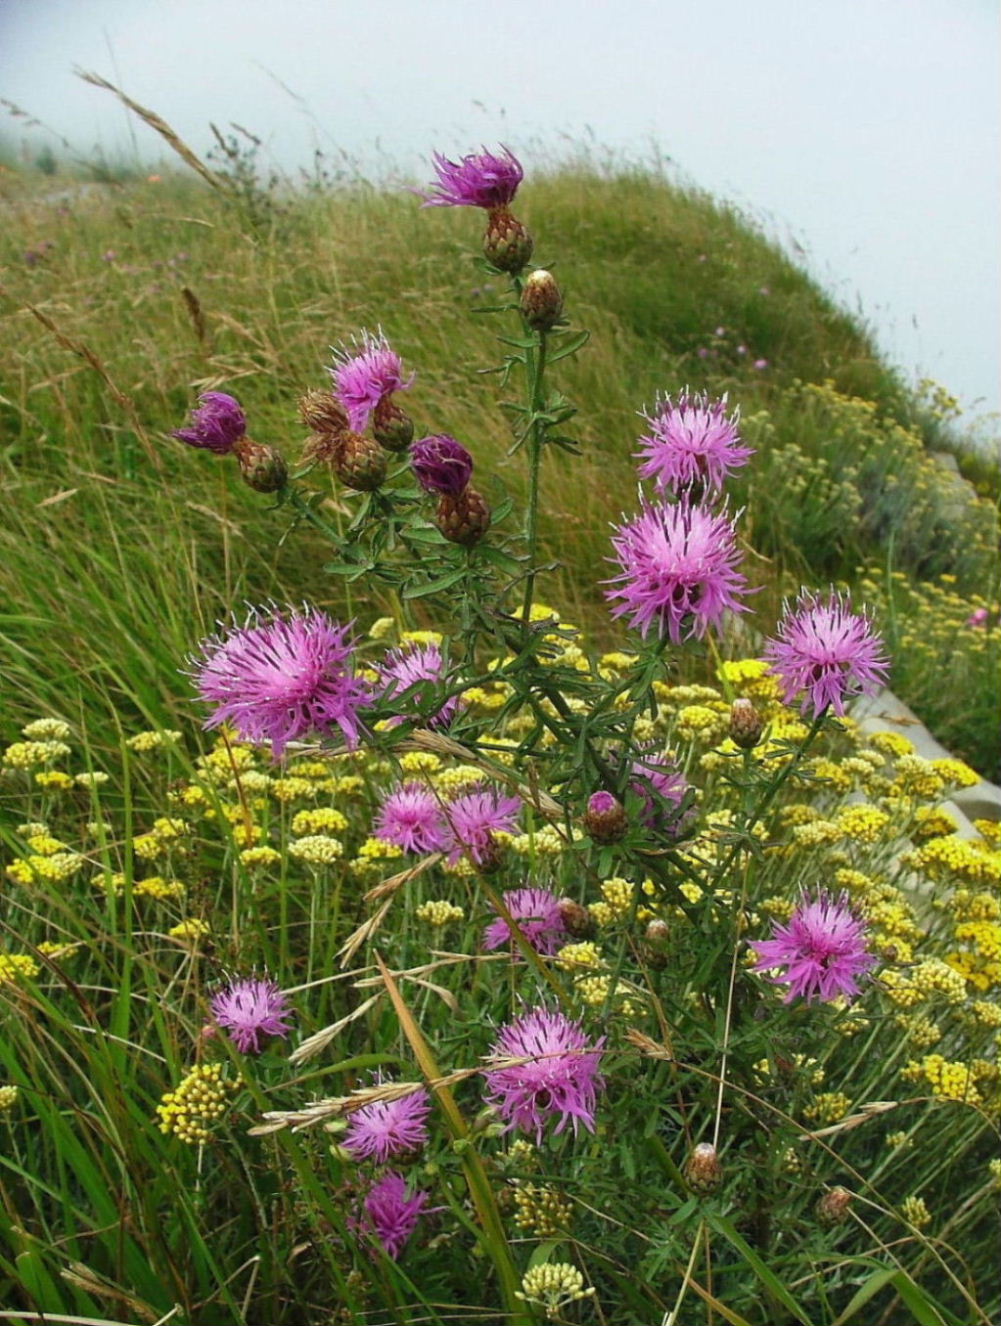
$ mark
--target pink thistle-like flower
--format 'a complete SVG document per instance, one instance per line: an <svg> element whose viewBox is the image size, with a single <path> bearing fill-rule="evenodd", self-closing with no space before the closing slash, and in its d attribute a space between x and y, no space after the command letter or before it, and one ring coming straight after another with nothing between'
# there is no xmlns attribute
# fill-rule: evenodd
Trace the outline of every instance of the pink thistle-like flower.
<svg viewBox="0 0 1001 1326"><path fill-rule="evenodd" d="M976 628L981 628L987 625L989 614L987 608L981 607L974 610L969 616L964 623L967 627Z"/></svg>
<svg viewBox="0 0 1001 1326"><path fill-rule="evenodd" d="M435 683L443 681L445 667L441 652L436 644L418 645L413 643L389 652L378 669L381 682L387 685L386 697L391 698L411 690L407 703L412 712L425 705L427 696L433 692ZM460 697L452 696L426 721L431 728L448 728L460 708ZM395 726L404 720L401 716L390 720Z"/></svg>
<svg viewBox="0 0 1001 1326"><path fill-rule="evenodd" d="M376 335L363 330L360 342L352 349L342 347L334 350L335 363L331 371L335 395L347 413L350 427L354 432L362 432L378 405L398 390L407 390L412 386L415 374L405 379L401 357L390 347L388 340L380 330Z"/></svg>
<svg viewBox="0 0 1001 1326"><path fill-rule="evenodd" d="M353 1112L341 1143L356 1160L370 1159L381 1164L394 1156L417 1150L426 1144L428 1137L426 1120L431 1108L429 1093L423 1088L395 1099L375 1100Z"/></svg>
<svg viewBox="0 0 1001 1326"><path fill-rule="evenodd" d="M428 853L445 850L451 846L451 837L439 801L428 789L417 783L408 783L393 791L382 803L374 824L374 835L409 852Z"/></svg>
<svg viewBox="0 0 1001 1326"><path fill-rule="evenodd" d="M523 178L523 169L515 156L506 147L502 147L502 155L495 155L484 148L481 154L468 154L458 163L448 160L442 153L435 153L433 159L437 179L432 186L432 192L424 195L424 206L475 206L488 210L506 206L512 201Z"/></svg>
<svg viewBox="0 0 1001 1326"><path fill-rule="evenodd" d="M449 834L448 848L450 862L455 863L468 853L477 865L484 865L489 861L493 844L492 835L497 832L515 833L521 805L519 798L502 796L496 789L482 787L454 799L444 807Z"/></svg>
<svg viewBox="0 0 1001 1326"><path fill-rule="evenodd" d="M804 896L786 925L775 925L773 940L753 943L757 956L756 971L785 967L786 973L769 979L790 986L784 1002L788 1003L797 997L827 1001L840 997L850 1000L859 993L857 978L869 972L877 961L866 946L867 924L852 912L843 893L836 900L822 890L815 899Z"/></svg>
<svg viewBox="0 0 1001 1326"><path fill-rule="evenodd" d="M529 944L541 954L552 955L568 940L569 934L565 925L559 899L548 890L539 888L524 888L503 892L503 902ZM483 938L484 949L491 950L514 942L510 926L503 916L499 916L486 927Z"/></svg>
<svg viewBox="0 0 1001 1326"><path fill-rule="evenodd" d="M738 430L739 410L726 414L727 396L712 402L705 393L691 396L685 391L674 402L669 395L658 402L654 415L646 417L653 432L640 438L641 449L634 455L643 462L639 468L640 478L653 479L660 492L668 489L681 490L701 482L709 492L719 492L729 475L747 462L754 449L741 446Z"/></svg>
<svg viewBox="0 0 1001 1326"><path fill-rule="evenodd" d="M694 636L701 638L709 625L719 626L725 611L741 612L747 610L738 598L747 592L747 580L736 568L739 558L733 522L724 514L716 514L683 498L678 504L645 504L639 517L617 528L612 543L621 572L606 582L616 587L604 591L606 598L622 600L611 608L613 617L629 615L629 623L645 637L652 627L667 634L673 643Z"/></svg>
<svg viewBox="0 0 1001 1326"><path fill-rule="evenodd" d="M376 1238L390 1258L397 1260L408 1242L429 1199L427 1192L417 1191L408 1197L406 1181L397 1171L389 1171L370 1190L364 1201L361 1219L355 1223L357 1229Z"/></svg>
<svg viewBox="0 0 1001 1326"><path fill-rule="evenodd" d="M794 610L787 605L777 629L777 638L766 641L764 656L772 663L771 672L779 677L783 685L785 702L789 704L800 691L806 691L801 708L817 717L830 705L838 716L845 714L845 700L861 693L872 694L886 681L889 663L883 652L881 639L864 613L853 613L843 596L831 591L824 602L808 592L802 593Z"/></svg>
<svg viewBox="0 0 1001 1326"><path fill-rule="evenodd" d="M486 1100L509 1127L533 1135L540 1144L548 1120L559 1118L553 1134L560 1134L570 1122L576 1135L580 1123L593 1132L597 1093L605 1084L598 1070L605 1037L590 1046L580 1024L540 1005L501 1029L490 1051L494 1059L529 1059L524 1065L497 1067L486 1072L488 1088Z"/></svg>
<svg viewBox="0 0 1001 1326"><path fill-rule="evenodd" d="M691 789L690 785L675 763L667 756L646 752L630 764L631 777L630 788L641 798L642 808L640 812L641 821L648 829L661 829L674 838L681 835L698 813L693 805L683 812L680 808Z"/></svg>
<svg viewBox="0 0 1001 1326"><path fill-rule="evenodd" d="M412 467L416 478L425 491L441 495L457 496L467 488L473 469L473 460L468 450L452 436L442 434L425 437L413 443L411 451Z"/></svg>
<svg viewBox="0 0 1001 1326"><path fill-rule="evenodd" d="M260 1053L262 1049L261 1038L273 1036L286 1037L292 1029L286 1019L291 1015L287 997L274 981L252 978L234 980L228 987L214 995L211 1001L211 1011L216 1023L227 1030L232 1041L241 1053Z"/></svg>
<svg viewBox="0 0 1001 1326"><path fill-rule="evenodd" d="M202 658L193 659L193 678L202 699L218 706L204 725L207 729L231 722L241 739L256 743L271 742L274 758L280 758L287 744L312 732L324 734L337 725L350 748L357 746L362 729L358 711L372 700L368 683L353 675L350 627L338 624L321 611L307 608L265 619L252 610L245 625L201 642Z"/></svg>
<svg viewBox="0 0 1001 1326"><path fill-rule="evenodd" d="M200 406L191 411L189 427L173 431L171 435L197 448L209 450L218 455L230 454L237 443L246 435L247 427L245 414L235 398L223 392L209 391L199 395Z"/></svg>

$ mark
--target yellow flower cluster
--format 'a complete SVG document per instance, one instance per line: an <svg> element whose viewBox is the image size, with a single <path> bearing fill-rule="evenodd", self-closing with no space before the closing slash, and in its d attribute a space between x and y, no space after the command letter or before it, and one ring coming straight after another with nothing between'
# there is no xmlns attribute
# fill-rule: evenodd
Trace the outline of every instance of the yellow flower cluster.
<svg viewBox="0 0 1001 1326"><path fill-rule="evenodd" d="M919 1061L910 1061L900 1075L911 1082L927 1082L933 1094L945 1100L976 1105L983 1104L983 1099L973 1081L973 1075L968 1065L960 1062L947 1061L941 1054L926 1055Z"/></svg>
<svg viewBox="0 0 1001 1326"><path fill-rule="evenodd" d="M614 877L602 882L600 889L602 899L588 904L588 910L597 925L605 927L629 916L632 909L636 886L621 877ZM645 915L649 916L649 909L640 909ZM646 919L643 915L638 919Z"/></svg>
<svg viewBox="0 0 1001 1326"><path fill-rule="evenodd" d="M599 969L605 966L601 952L597 945L589 940L563 946L559 951L556 957L557 965L566 971L578 971L584 969Z"/></svg>
<svg viewBox="0 0 1001 1326"><path fill-rule="evenodd" d="M186 887L183 882L176 880L168 880L155 875L136 882L133 889L134 896L143 896L150 897L157 901L166 901L183 899L186 893Z"/></svg>
<svg viewBox="0 0 1001 1326"><path fill-rule="evenodd" d="M804 1116L812 1121L823 1124L833 1123L845 1117L851 1109L851 1098L841 1092L826 1092L818 1095L803 1109Z"/></svg>
<svg viewBox="0 0 1001 1326"><path fill-rule="evenodd" d="M913 1195L906 1198L901 1204L900 1210L902 1218L909 1224L919 1230L924 1228L931 1223L932 1218L925 1202L920 1196Z"/></svg>
<svg viewBox="0 0 1001 1326"><path fill-rule="evenodd" d="M844 835L857 842L870 845L879 841L890 821L889 815L884 811L874 806L866 804L856 804L842 808L838 813L836 822Z"/></svg>
<svg viewBox="0 0 1001 1326"><path fill-rule="evenodd" d="M13 743L3 751L2 764L4 768L15 770L28 770L49 764L71 754L71 747L64 742L57 740L37 740Z"/></svg>
<svg viewBox="0 0 1001 1326"><path fill-rule="evenodd" d="M593 1287L585 1289L582 1273L572 1264L547 1262L532 1267L523 1275L521 1291L514 1294L517 1299L539 1305L550 1319L560 1316L563 1308L571 1303L593 1295L595 1291Z"/></svg>
<svg viewBox="0 0 1001 1326"><path fill-rule="evenodd" d="M289 855L311 866L325 866L332 865L344 855L343 843L338 839L328 835L317 834L303 837L292 841L288 848Z"/></svg>
<svg viewBox="0 0 1001 1326"><path fill-rule="evenodd" d="M462 907L457 906L444 899L433 899L420 904L415 910L415 918L437 929L454 922L462 922L465 918L465 913Z"/></svg>
<svg viewBox="0 0 1001 1326"><path fill-rule="evenodd" d="M14 1084L6 1084L0 1087L0 1113L8 1112L16 1103L19 1097L20 1091L19 1087Z"/></svg>
<svg viewBox="0 0 1001 1326"><path fill-rule="evenodd" d="M182 734L178 731L170 730L151 730L137 734L126 740L126 745L133 751L137 753L148 753L152 751L176 745L181 741Z"/></svg>
<svg viewBox="0 0 1001 1326"><path fill-rule="evenodd" d="M515 1208L514 1221L519 1230L539 1238L553 1238L569 1230L572 1222L573 1212L573 1203L552 1186L520 1183L513 1188L513 1199Z"/></svg>
<svg viewBox="0 0 1001 1326"><path fill-rule="evenodd" d="M26 979L32 979L38 975L41 969L39 963L29 955L0 953L0 984L13 983Z"/></svg>
<svg viewBox="0 0 1001 1326"><path fill-rule="evenodd" d="M203 1144L211 1141L210 1125L216 1123L225 1113L230 1096L237 1086L224 1078L222 1064L215 1063L194 1066L173 1091L165 1093L156 1109L160 1131L165 1134L172 1134L188 1144Z"/></svg>
<svg viewBox="0 0 1001 1326"><path fill-rule="evenodd" d="M335 834L347 831L349 827L349 821L342 812L332 807L325 807L300 811L293 818L290 826L292 834L296 836L305 836L319 834Z"/></svg>
<svg viewBox="0 0 1001 1326"><path fill-rule="evenodd" d="M80 869L84 862L84 857L76 852L60 850L51 855L33 854L22 860L10 864L6 869L7 876L16 883L27 885L35 882L58 883L68 880Z"/></svg>
<svg viewBox="0 0 1001 1326"><path fill-rule="evenodd" d="M239 855L240 863L249 868L267 868L278 864L282 861L281 852L269 846L255 846L241 851Z"/></svg>
<svg viewBox="0 0 1001 1326"><path fill-rule="evenodd" d="M922 873L934 882L946 884L961 881L978 885L1001 886L1001 854L986 850L978 843L953 837L936 838L905 855L903 862L909 868Z"/></svg>
<svg viewBox="0 0 1001 1326"><path fill-rule="evenodd" d="M176 940L194 947L211 934L211 926L207 921L201 918L186 918L168 930L168 934Z"/></svg>

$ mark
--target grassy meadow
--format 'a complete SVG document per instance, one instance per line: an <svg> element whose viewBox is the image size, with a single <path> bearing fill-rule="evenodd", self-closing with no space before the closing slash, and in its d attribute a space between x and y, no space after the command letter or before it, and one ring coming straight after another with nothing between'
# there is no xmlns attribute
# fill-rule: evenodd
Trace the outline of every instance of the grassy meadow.
<svg viewBox="0 0 1001 1326"><path fill-rule="evenodd" d="M547 365L547 383L577 408L566 424L580 451L539 444L538 487L505 401L522 400L543 343L511 314L508 278L477 258L481 218L470 208L421 209L411 191L354 180L268 188L234 155L218 186L165 170L110 182L0 168L0 459L7 505L0 535L2 929L0 951L0 1320L191 1326L561 1321L674 1326L991 1326L1001 1311L996 1259L1001 867L996 823L961 841L940 801L998 766L998 469L965 445L943 388L913 389L878 356L869 333L738 211L650 170L577 159L525 180L516 203L587 344ZM685 388L728 397L755 456L727 487L754 609L705 639L662 649L609 617L610 525L637 507L638 412ZM317 467L297 478L295 503L250 490L231 461L170 438L206 389L238 397L254 438L298 464L306 437L295 402L329 382L330 347L379 326L417 378L405 401L418 435L451 433L475 453L475 482L499 516L480 549L445 544L398 466L381 507ZM186 661L217 625L264 604L310 604L355 627L360 669L375 678L388 650L440 645L449 685L404 694L402 727L385 700L360 750L295 742L282 763L228 727L206 733ZM889 682L957 757L922 761L905 738L784 705L761 648L799 587L841 587L872 611L891 652ZM593 1118L535 1128L506 1127L496 1036L533 1006L573 1022L601 1062ZM816 889L843 895L867 926L874 971L857 1001L790 1002L747 956ZM488 852L406 849L385 830L387 797L409 786L447 811L470 793L514 800ZM392 1164L351 1150L352 1120L400 1087L429 1097L426 1137ZM267 977L285 993L290 1026L243 1050L213 1021L213 995L237 978ZM655 748L684 783L665 828L626 769ZM559 946L538 948L517 925L520 889L560 900ZM401 1170L416 1214L393 1244L373 1214L372 1193ZM612 782L632 828L610 839L585 818L589 792ZM732 740L731 702L751 699L765 725L756 744ZM393 574L336 574L373 546ZM535 549L535 612L520 616L526 546ZM433 725L447 690L464 704L446 738ZM969 484L954 482L932 452L952 452ZM485 929L501 922L509 942L487 948Z"/></svg>

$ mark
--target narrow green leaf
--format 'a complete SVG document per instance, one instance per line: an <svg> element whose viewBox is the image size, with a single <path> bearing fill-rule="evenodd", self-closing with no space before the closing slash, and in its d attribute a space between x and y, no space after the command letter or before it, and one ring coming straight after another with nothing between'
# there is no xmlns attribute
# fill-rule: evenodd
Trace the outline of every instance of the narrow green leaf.
<svg viewBox="0 0 1001 1326"><path fill-rule="evenodd" d="M582 330L572 336L561 344L558 349L547 354L547 363L552 364L573 354L587 343L590 338L590 331Z"/></svg>
<svg viewBox="0 0 1001 1326"><path fill-rule="evenodd" d="M814 1326L813 1318L799 1304L777 1275L768 1267L727 1218L706 1209L704 1217L708 1225L728 1241L747 1263L761 1282L803 1326ZM935 1326L942 1326L939 1321Z"/></svg>
<svg viewBox="0 0 1001 1326"><path fill-rule="evenodd" d="M457 583L465 576L466 572L464 567L433 579L422 585L404 587L402 596L406 601L422 597L445 590Z"/></svg>

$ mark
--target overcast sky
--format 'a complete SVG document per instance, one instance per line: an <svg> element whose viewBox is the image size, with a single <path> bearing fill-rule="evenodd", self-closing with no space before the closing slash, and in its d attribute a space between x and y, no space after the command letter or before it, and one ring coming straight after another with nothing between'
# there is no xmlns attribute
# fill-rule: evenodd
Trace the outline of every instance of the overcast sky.
<svg viewBox="0 0 1001 1326"><path fill-rule="evenodd" d="M641 158L656 144L692 182L740 204L787 244L798 243L814 276L873 325L887 354L911 376L932 375L977 413L1001 409L998 234L1001 230L998 4L990 0L579 0L0 0L0 92L84 149L131 150L132 134L144 156L160 157L160 141L141 123L130 127L114 98L73 78L73 66L97 70L167 119L201 153L212 144L207 122L238 122L265 138L273 157L286 168L308 163L314 149L345 150L374 171L391 164L424 179L431 149L460 154L503 141L531 164L581 139Z"/></svg>

